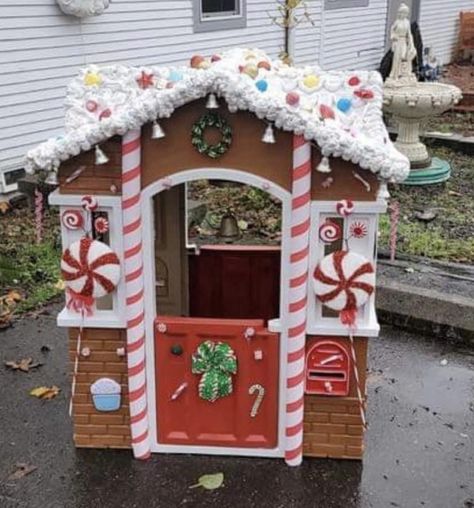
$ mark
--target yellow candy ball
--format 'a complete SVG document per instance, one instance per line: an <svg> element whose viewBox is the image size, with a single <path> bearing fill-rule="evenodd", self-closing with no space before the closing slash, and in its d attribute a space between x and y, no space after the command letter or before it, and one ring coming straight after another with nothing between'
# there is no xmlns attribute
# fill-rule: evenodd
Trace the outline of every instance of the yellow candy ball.
<svg viewBox="0 0 474 508"><path fill-rule="evenodd" d="M86 86L92 86L96 85L98 86L102 83L102 79L100 75L97 73L93 72L89 72L85 75L84 80L84 82Z"/></svg>
<svg viewBox="0 0 474 508"><path fill-rule="evenodd" d="M258 73L258 69L256 65L250 64L246 64L248 65L245 65L242 71L244 73L248 75L252 78L254 79L257 77Z"/></svg>
<svg viewBox="0 0 474 508"><path fill-rule="evenodd" d="M303 84L308 88L313 88L317 87L320 81L319 77L318 77L314 75L307 75L303 80Z"/></svg>

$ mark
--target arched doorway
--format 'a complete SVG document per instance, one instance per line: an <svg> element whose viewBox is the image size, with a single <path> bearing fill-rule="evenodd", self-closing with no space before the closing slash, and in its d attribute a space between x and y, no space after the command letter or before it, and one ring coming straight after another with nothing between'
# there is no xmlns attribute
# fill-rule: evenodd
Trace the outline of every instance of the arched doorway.
<svg viewBox="0 0 474 508"><path fill-rule="evenodd" d="M179 172L166 179L152 183L142 191L145 295L146 307L147 380L152 451L183 453L193 452L238 455L272 456L283 457L286 353L286 337L272 332L280 331L280 323L286 322L287 293L291 196L289 192L274 183L247 172L229 169L201 168ZM281 252L278 315L261 319L256 316L234 315L209 317L190 316L189 308L201 308L183 298L180 304L184 315L161 316L158 294L163 288L156 275L168 273L170 268L155 252L156 240L155 219L156 195L165 190L172 190L185 183L203 179L212 180L216 179L242 183L264 190L281 200ZM213 402L197 400L198 377L190 374L191 357L198 345L208 339L229 343L241 361L238 374L233 378L235 383L232 399L223 398ZM250 390L254 384L264 387L264 396L260 417L250 416L258 393ZM225 271L214 274L220 284L226 286ZM217 425L217 421L222 421L222 415L229 415L228 422ZM237 257L246 258L245 250L238 249ZM219 257L211 248L205 255ZM195 298L196 292L189 291L187 298ZM200 418L192 418L192 413L200 413ZM247 259L243 262L251 267L252 261ZM207 266L213 263L213 259L207 259ZM200 270L199 263L193 268ZM256 255L249 250L249 256ZM155 303L158 299L158 311Z"/></svg>

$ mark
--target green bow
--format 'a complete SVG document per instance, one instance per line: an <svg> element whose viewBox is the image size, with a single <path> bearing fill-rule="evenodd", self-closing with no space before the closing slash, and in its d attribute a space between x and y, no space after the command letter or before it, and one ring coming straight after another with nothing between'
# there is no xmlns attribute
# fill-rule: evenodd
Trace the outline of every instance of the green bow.
<svg viewBox="0 0 474 508"><path fill-rule="evenodd" d="M216 401L218 398L230 395L233 390L231 374L237 374L237 360L234 352L228 344L221 342L215 342L208 340L199 345L196 351L192 356L192 374L202 374L199 384L199 396L203 399L212 402Z"/></svg>

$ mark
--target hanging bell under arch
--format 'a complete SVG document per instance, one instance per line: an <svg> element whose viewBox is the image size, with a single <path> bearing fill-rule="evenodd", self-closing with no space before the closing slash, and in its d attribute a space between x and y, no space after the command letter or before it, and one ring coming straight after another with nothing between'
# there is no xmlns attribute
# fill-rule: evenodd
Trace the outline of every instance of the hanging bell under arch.
<svg viewBox="0 0 474 508"><path fill-rule="evenodd" d="M53 169L50 171L49 171L45 180L46 185L57 186L59 185L57 170Z"/></svg>
<svg viewBox="0 0 474 508"><path fill-rule="evenodd" d="M100 147L99 145L96 145L95 150L95 165L101 165L105 164L109 162L109 158L107 156Z"/></svg>
<svg viewBox="0 0 474 508"><path fill-rule="evenodd" d="M273 128L271 124L268 124L261 140L264 143L273 144L276 142L275 139Z"/></svg>
<svg viewBox="0 0 474 508"><path fill-rule="evenodd" d="M206 104L206 108L209 109L217 109L219 108L219 104L216 97L214 93L210 93L208 96L208 98Z"/></svg>
<svg viewBox="0 0 474 508"><path fill-rule="evenodd" d="M240 231L236 217L232 213L227 213L222 217L220 225L218 236L223 239L227 242L232 242L240 237Z"/></svg>
<svg viewBox="0 0 474 508"><path fill-rule="evenodd" d="M160 124L155 119L152 126L152 130L151 139L160 139L165 137L166 135Z"/></svg>

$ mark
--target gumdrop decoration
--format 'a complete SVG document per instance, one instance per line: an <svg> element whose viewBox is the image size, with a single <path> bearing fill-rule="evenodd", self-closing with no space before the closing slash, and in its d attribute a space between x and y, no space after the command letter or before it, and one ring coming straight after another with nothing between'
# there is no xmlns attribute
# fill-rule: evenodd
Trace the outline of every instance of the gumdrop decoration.
<svg viewBox="0 0 474 508"><path fill-rule="evenodd" d="M227 343L208 340L199 345L196 351L192 356L192 374L201 374L201 378L199 384L199 397L210 402L214 402L219 398L227 396L233 393L232 375L237 374L237 360L234 351Z"/></svg>
<svg viewBox="0 0 474 508"><path fill-rule="evenodd" d="M351 109L352 103L350 99L346 98L342 98L337 101L337 109L344 113L346 113Z"/></svg>
<svg viewBox="0 0 474 508"><path fill-rule="evenodd" d="M373 292L375 285L375 273L373 265L362 255L349 251L338 250L324 257L316 268L313 278L313 286L316 297L326 306L331 309L339 312L341 322L351 328L355 327L358 309L365 304Z"/></svg>
<svg viewBox="0 0 474 508"><path fill-rule="evenodd" d="M67 307L77 312L85 312L90 316L92 312L92 306L95 300L114 291L120 279L120 262L118 256L109 246L102 242L85 237L73 243L64 251L61 261L61 272L66 284L66 288L69 299Z"/></svg>
<svg viewBox="0 0 474 508"><path fill-rule="evenodd" d="M331 107L324 104L321 104L319 108L320 114L322 119L335 119L335 114L332 108Z"/></svg>

